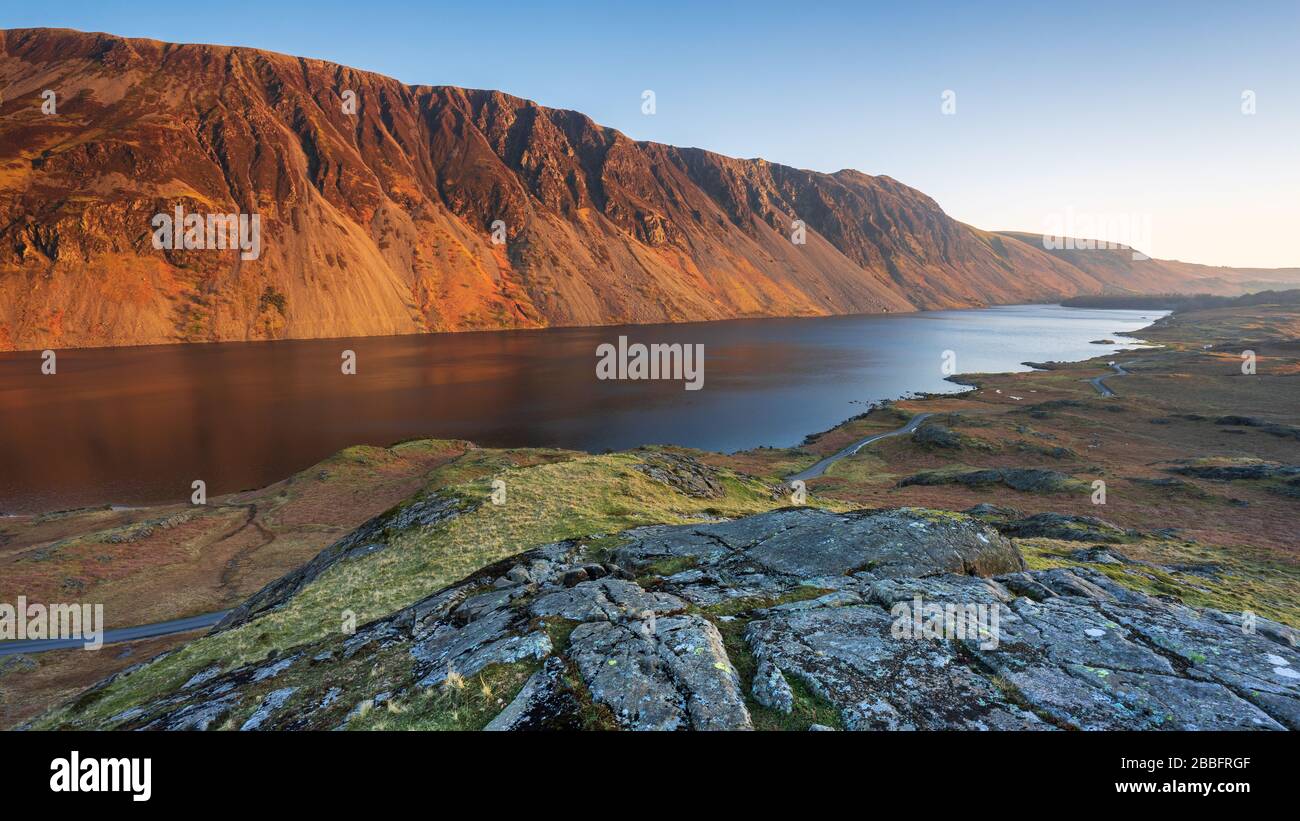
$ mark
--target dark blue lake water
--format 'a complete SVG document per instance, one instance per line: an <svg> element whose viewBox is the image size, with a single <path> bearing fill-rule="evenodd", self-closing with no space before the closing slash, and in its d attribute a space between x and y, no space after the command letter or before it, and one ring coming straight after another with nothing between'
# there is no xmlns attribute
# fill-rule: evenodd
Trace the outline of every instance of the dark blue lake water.
<svg viewBox="0 0 1300 821"><path fill-rule="evenodd" d="M865 410L868 403L918 392L956 392L964 388L944 380L943 353L953 351L957 373L1025 370L1022 361L1079 360L1120 348L1089 343L1147 326L1163 312L1077 309L1031 305L926 313L347 339L190 345L60 351L56 376L41 376L39 352L0 354L0 512L20 513L106 503L134 504L188 499L192 479L205 478L210 496L272 483L352 443L388 444L413 437L465 438L489 446L555 446L595 451L662 442L728 452L762 445L787 446ZM597 347L622 335L632 343L703 344L703 389L688 392L681 381L603 381L596 378ZM356 352L357 373L344 376L340 367L343 350Z"/></svg>

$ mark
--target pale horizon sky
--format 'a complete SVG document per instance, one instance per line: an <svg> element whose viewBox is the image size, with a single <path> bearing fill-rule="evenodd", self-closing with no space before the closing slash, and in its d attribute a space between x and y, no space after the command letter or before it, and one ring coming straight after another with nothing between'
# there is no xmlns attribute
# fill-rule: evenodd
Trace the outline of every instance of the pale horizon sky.
<svg viewBox="0 0 1300 821"><path fill-rule="evenodd" d="M575 109L636 139L652 140L830 172L845 168L888 175L933 197L950 216L984 229L1041 233L1066 218L1123 221L1151 230L1134 245L1156 257L1238 267L1297 267L1300 214L1300 2L1143 4L1097 3L1052 10L1041 3L958 4L736 3L434 2L299 0L223 3L220 13L183 14L183 7L109 0L64 0L58 4L0 9L0 27L57 26L173 41L240 45L329 60L412 83L494 88L554 107ZM643 90L656 92L656 114L641 113ZM955 92L956 114L941 113L942 94ZM1255 114L1242 112L1245 91L1254 92Z"/></svg>

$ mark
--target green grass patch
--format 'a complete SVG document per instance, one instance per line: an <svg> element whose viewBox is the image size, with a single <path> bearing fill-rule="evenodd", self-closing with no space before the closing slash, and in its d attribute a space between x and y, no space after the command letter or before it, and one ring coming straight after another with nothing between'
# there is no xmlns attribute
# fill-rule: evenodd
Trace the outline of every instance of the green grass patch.
<svg viewBox="0 0 1300 821"><path fill-rule="evenodd" d="M513 700L530 676L541 666L535 659L503 665L490 665L474 676L462 677L454 673L443 683L406 698L393 699L364 710L347 725L348 730L381 730L468 731L481 730Z"/></svg>
<svg viewBox="0 0 1300 821"><path fill-rule="evenodd" d="M644 568L644 575L637 581L648 580L654 577L668 577L693 568L698 564L698 556L674 556L664 558L651 563Z"/></svg>
<svg viewBox="0 0 1300 821"><path fill-rule="evenodd" d="M701 607L700 612L710 617L731 616L777 606L783 604L814 599L834 591L807 585L801 585L779 596L773 597L754 596L731 598L715 604Z"/></svg>

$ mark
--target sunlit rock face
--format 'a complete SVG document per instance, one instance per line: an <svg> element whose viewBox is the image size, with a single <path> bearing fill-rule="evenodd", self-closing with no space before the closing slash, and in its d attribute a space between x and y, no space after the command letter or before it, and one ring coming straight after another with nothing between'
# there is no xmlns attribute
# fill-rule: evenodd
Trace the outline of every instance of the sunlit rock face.
<svg viewBox="0 0 1300 821"><path fill-rule="evenodd" d="M551 109L499 92L410 85L336 64L243 48L187 45L53 29L0 31L0 80L7 89L0 125L0 350L196 341L354 336L466 329L702 320L755 316L862 313L1033 301L1130 283L1136 270L1117 253L1066 258L1045 251L1037 238L983 232L949 218L931 198L888 177L847 170L826 174L626 138L576 112ZM258 217L261 244L254 258L242 250L185 246L179 223L170 242L155 244L153 219L180 210L184 215ZM1176 291L1193 276L1150 260L1140 273L1144 291ZM43 112L44 91L54 92L52 113Z"/></svg>

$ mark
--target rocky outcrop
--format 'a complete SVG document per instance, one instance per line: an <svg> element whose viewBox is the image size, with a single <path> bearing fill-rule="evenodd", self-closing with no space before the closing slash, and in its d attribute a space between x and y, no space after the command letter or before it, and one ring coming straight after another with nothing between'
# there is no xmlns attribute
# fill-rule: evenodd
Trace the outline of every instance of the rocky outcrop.
<svg viewBox="0 0 1300 821"><path fill-rule="evenodd" d="M924 446L941 449L960 449L962 445L961 435L947 427L937 423L930 423L918 428L912 434L913 441Z"/></svg>
<svg viewBox="0 0 1300 821"><path fill-rule="evenodd" d="M1118 543L1126 541L1137 534L1094 516L1064 514L1045 512L1025 517L998 517L988 516L982 517L1003 534L1020 538L1046 538L1071 541Z"/></svg>
<svg viewBox="0 0 1300 821"><path fill-rule="evenodd" d="M179 688L113 716L112 727L156 729L359 727L367 710L419 702L417 695L513 664L532 671L485 722L489 730L574 729L595 709L618 727L635 730L746 730L773 716L794 720L798 700L814 699L846 729L1300 729L1300 656L1295 629L1252 615L1194 609L1128 589L1093 569L1028 570L1013 542L971 516L912 508L839 514L808 508L790 508L719 523L638 528L619 535L621 544L598 557L577 541L547 545L484 568L464 580L356 631L231 670L204 669ZM81 698L91 703L102 687Z"/></svg>
<svg viewBox="0 0 1300 821"><path fill-rule="evenodd" d="M724 490L717 470L688 455L665 452L645 454L633 468L648 476L669 486L683 494L697 498L718 498L724 495Z"/></svg>
<svg viewBox="0 0 1300 821"><path fill-rule="evenodd" d="M898 486L956 484L971 487L982 487L998 484L1023 492L1059 492L1071 489L1073 482L1068 475L1057 471L1034 468L990 468L976 470L952 472L938 471L926 471L906 477L898 482Z"/></svg>
<svg viewBox="0 0 1300 821"><path fill-rule="evenodd" d="M1173 472L1192 477L1221 481L1259 480L1300 478L1300 465L1288 465L1270 462L1252 462L1241 464L1192 464L1167 469Z"/></svg>
<svg viewBox="0 0 1300 821"><path fill-rule="evenodd" d="M986 575L1023 569L1024 561L1015 547L995 531L965 516L911 508L842 514L804 508L790 508L716 524L692 527L653 527L629 532L635 540L615 552L616 560L636 573L665 558L695 558L697 569L668 578L675 592L698 604L712 604L725 598L778 594L800 584L812 585L854 574L865 574L873 578L913 577L947 573Z"/></svg>
<svg viewBox="0 0 1300 821"><path fill-rule="evenodd" d="M1237 415L1229 415L1216 418L1214 422L1217 425L1247 427L1256 428L1280 438L1295 438L1300 439L1300 427L1292 425L1278 423L1253 417L1249 417Z"/></svg>

